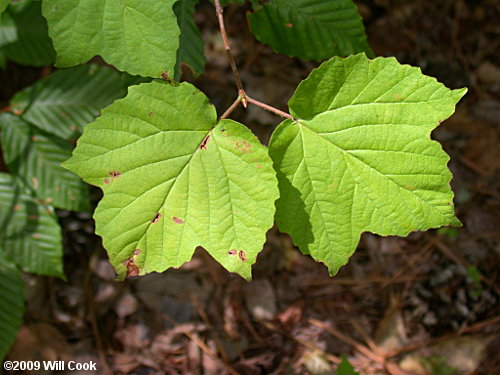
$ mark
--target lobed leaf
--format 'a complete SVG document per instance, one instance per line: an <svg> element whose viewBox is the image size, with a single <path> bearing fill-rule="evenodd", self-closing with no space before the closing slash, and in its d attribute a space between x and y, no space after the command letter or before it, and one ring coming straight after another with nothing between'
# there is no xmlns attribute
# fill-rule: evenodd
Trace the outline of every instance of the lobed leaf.
<svg viewBox="0 0 500 375"><path fill-rule="evenodd" d="M39 199L56 207L74 211L86 211L90 210L88 188L78 177L61 167L61 163L70 157L72 149L71 145L57 138L41 132L22 119L12 114L5 113L0 115L1 142L5 162L14 175L18 177Z"/></svg>
<svg viewBox="0 0 500 375"><path fill-rule="evenodd" d="M121 74L106 67L90 64L67 69L59 70L55 72L48 77L38 81L33 85L17 93L10 103L12 111L39 128L64 139L70 139L80 134L84 125L92 121L98 116L101 109L110 104L116 99L126 95L126 87Z"/></svg>
<svg viewBox="0 0 500 375"><path fill-rule="evenodd" d="M252 31L258 40L272 47L276 52L311 60L321 60L336 56L346 56L361 52L372 53L367 42L361 17L353 0L270 0L265 2L253 2L254 12L248 15Z"/></svg>
<svg viewBox="0 0 500 375"><path fill-rule="evenodd" d="M173 86L156 81L130 88L128 96L105 109L102 116L86 127L71 158L63 166L78 174L86 181L101 188L105 194L95 213L96 231L101 237L119 278L156 271L160 272L170 267L178 267L189 260L197 246L202 246L220 263L230 271L238 273L247 279L251 277L251 267L265 240L265 233L273 225L274 203L278 195L277 183L267 151L247 128L231 120L217 121L215 110L204 94L188 83Z"/></svg>
<svg viewBox="0 0 500 375"><path fill-rule="evenodd" d="M10 175L0 172L0 247L8 257L24 271L49 276L56 276L64 278L62 267L62 242L61 231L52 207L39 204L34 198L28 195L18 186Z"/></svg>
<svg viewBox="0 0 500 375"><path fill-rule="evenodd" d="M57 55L56 65L60 67L68 67L84 63L96 55L101 55L105 61L130 74L153 77L160 77L165 71L173 74L179 41L179 30L172 6L175 0L128 0L124 1L96 0L43 0L43 14L47 19L49 27L49 34L53 40Z"/></svg>
<svg viewBox="0 0 500 375"><path fill-rule="evenodd" d="M286 120L277 129L271 138L270 153L277 171L281 195L277 203L276 221L281 230L290 234L301 251L326 264L331 274L335 274L355 250L361 233L367 231L383 235L406 235L411 231L461 224L455 217L450 186L451 173L447 168L448 156L437 142L430 140L430 132L453 113L455 105L467 90L450 90L432 78L423 75L418 68L401 65L393 58L378 58L372 61L362 54L345 59L334 58L324 63L300 84L289 103L291 112L297 121Z"/></svg>
<svg viewBox="0 0 500 375"><path fill-rule="evenodd" d="M20 272L12 262L6 258L1 248L0 250L0 338L0 360L2 360L8 352L15 339L17 332L22 324L24 308L24 300L23 291L24 287Z"/></svg>
<svg viewBox="0 0 500 375"><path fill-rule="evenodd" d="M181 73L181 64L184 63L188 65L193 71L196 76L203 73L206 61L204 55L204 45L199 31L194 21L195 7L200 0L179 0L174 4L173 9L177 17L177 21L180 29L180 44L177 53L177 59L175 71L175 79L179 80Z"/></svg>

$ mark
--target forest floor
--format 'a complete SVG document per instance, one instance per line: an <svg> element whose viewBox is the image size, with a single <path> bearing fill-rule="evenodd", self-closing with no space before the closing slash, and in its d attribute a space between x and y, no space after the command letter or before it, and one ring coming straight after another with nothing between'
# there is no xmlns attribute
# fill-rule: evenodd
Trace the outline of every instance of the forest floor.
<svg viewBox="0 0 500 375"><path fill-rule="evenodd" d="M254 268L254 280L250 283L223 270L205 251L198 249L192 261L178 269L117 282L89 215L58 211L65 238L65 272L69 281L25 275L27 302L25 319L9 359L97 361L100 373L139 375L154 374L332 374L344 355L361 375L390 374L472 374L487 375L500 374L500 286L498 282L500 253L500 146L500 4L494 0L471 1L391 0L358 0L371 47L378 56L395 56L400 62L417 66L451 88L469 87L468 93L458 105L456 113L432 134L450 156L457 214L464 227L412 233L406 238L364 234L355 254L333 279L324 266L303 255L293 245L289 237L273 228ZM285 110L294 88L316 64L273 53L271 49L256 42L247 27L245 6L229 6L225 13L230 40L244 84L250 96ZM201 87L221 113L234 101L236 93L211 5L201 4L197 20L206 44L206 74L194 79L186 69L186 79ZM252 105L246 110L239 108L230 117L249 125L265 144L280 119ZM28 73L37 78L45 72L33 69ZM13 92L30 83L21 80Z"/></svg>

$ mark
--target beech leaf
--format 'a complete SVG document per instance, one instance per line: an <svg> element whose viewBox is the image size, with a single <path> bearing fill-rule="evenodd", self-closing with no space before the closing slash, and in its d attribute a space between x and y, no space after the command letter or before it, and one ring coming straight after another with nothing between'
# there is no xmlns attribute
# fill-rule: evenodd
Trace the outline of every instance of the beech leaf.
<svg viewBox="0 0 500 375"><path fill-rule="evenodd" d="M0 285L2 286L0 289L0 360L2 360L9 350L16 337L16 334L22 323L24 308L24 286L20 271L16 267L5 255L0 248Z"/></svg>
<svg viewBox="0 0 500 375"><path fill-rule="evenodd" d="M0 248L4 250L5 255L24 271L49 276L56 276L64 278L62 259L63 252L61 230L52 206L42 205L30 195L26 194L23 190L9 174L0 173Z"/></svg>
<svg viewBox="0 0 500 375"><path fill-rule="evenodd" d="M289 103L291 113L298 121L286 120L280 125L271 138L270 151L278 177L280 190L276 218L280 230L289 233L302 252L327 265L332 275L346 262L357 246L361 233L367 231L382 235L407 235L410 231L436 228L445 225L461 225L454 213L450 183L452 175L446 166L449 158L438 143L430 139L431 131L454 112L455 105L467 89L449 90L433 78L423 75L420 69L400 64L393 58L378 58L370 61L363 53L346 59L334 58L324 63L300 84Z"/></svg>
<svg viewBox="0 0 500 375"><path fill-rule="evenodd" d="M88 187L75 175L63 168L59 165L71 155L72 146L60 139L42 132L18 116L6 113L0 114L1 145L4 153L5 162L14 175L23 182L23 186L29 189L36 197L45 202L59 208L76 211L89 211L89 200Z"/></svg>
<svg viewBox="0 0 500 375"><path fill-rule="evenodd" d="M277 182L267 150L245 126L230 120L217 121L216 113L205 95L188 83L172 86L164 82L155 81L130 88L127 97L105 108L101 117L85 127L72 157L62 165L79 175L87 182L100 187L105 193L95 212L96 231L101 237L119 278L177 267L190 260L196 247L202 246L229 271L236 272L247 279L251 278L251 267L263 245L266 231L273 225L274 203L278 196Z"/></svg>
<svg viewBox="0 0 500 375"><path fill-rule="evenodd" d="M181 32L179 48L177 52L177 61L175 71L175 79L179 80L181 73L181 65L184 63L190 67L195 75L199 75L203 73L206 61L204 55L204 44L199 30L194 20L195 8L199 1L200 0L179 0L174 4L173 9L176 14L179 27Z"/></svg>
<svg viewBox="0 0 500 375"><path fill-rule="evenodd" d="M277 52L306 59L321 60L336 56L346 56L361 52L372 53L367 41L362 20L356 6L352 0L272 0L260 2L253 0L253 6L254 12L248 15L252 31L258 40L270 46Z"/></svg>

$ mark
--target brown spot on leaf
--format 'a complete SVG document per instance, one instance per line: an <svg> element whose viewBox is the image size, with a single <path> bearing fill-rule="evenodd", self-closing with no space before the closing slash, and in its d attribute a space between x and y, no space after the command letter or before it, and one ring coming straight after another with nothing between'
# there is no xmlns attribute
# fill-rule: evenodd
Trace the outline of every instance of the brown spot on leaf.
<svg viewBox="0 0 500 375"><path fill-rule="evenodd" d="M135 249L133 253L134 256L136 256L140 254L141 250L139 249Z"/></svg>
<svg viewBox="0 0 500 375"><path fill-rule="evenodd" d="M256 164L256 168L260 168L259 169L263 167L259 164Z"/></svg>
<svg viewBox="0 0 500 375"><path fill-rule="evenodd" d="M151 117L155 114L153 112L149 112L148 115L150 117Z"/></svg>
<svg viewBox="0 0 500 375"><path fill-rule="evenodd" d="M138 276L140 271L138 267L136 266L134 262L133 257L131 257L123 262L127 269L127 277L134 276Z"/></svg>
<svg viewBox="0 0 500 375"><path fill-rule="evenodd" d="M246 262L247 260L246 252L243 250L239 250L238 255L240 259L242 262Z"/></svg>
<svg viewBox="0 0 500 375"><path fill-rule="evenodd" d="M294 26L293 23L287 23L286 26L290 28L292 28Z"/></svg>
<svg viewBox="0 0 500 375"><path fill-rule="evenodd" d="M34 142L38 141L38 137L37 136L33 136L32 135L31 140Z"/></svg>
<svg viewBox="0 0 500 375"><path fill-rule="evenodd" d="M210 139L210 134L207 134L201 143L199 147L199 149L204 150L208 149L207 148L207 145Z"/></svg>
<svg viewBox="0 0 500 375"><path fill-rule="evenodd" d="M116 178L121 176L121 172L117 171L110 171L109 174L112 178Z"/></svg>
<svg viewBox="0 0 500 375"><path fill-rule="evenodd" d="M104 181L105 184L109 184L110 183L109 178L105 178Z"/></svg>
<svg viewBox="0 0 500 375"><path fill-rule="evenodd" d="M244 141L236 141L235 146L236 150L240 150L243 152L252 152L251 149L251 145L247 143L247 142L243 140Z"/></svg>
<svg viewBox="0 0 500 375"><path fill-rule="evenodd" d="M160 213L157 213L154 218L153 217L152 223L157 223L162 216Z"/></svg>
<svg viewBox="0 0 500 375"><path fill-rule="evenodd" d="M20 205L15 205L13 208L14 211L18 211L23 207Z"/></svg>
<svg viewBox="0 0 500 375"><path fill-rule="evenodd" d="M400 101L401 99L402 101L402 98L398 93L396 96L396 100Z"/></svg>
<svg viewBox="0 0 500 375"><path fill-rule="evenodd" d="M174 222L178 224L183 224L184 222L184 220L180 219L182 218L176 217L174 215L173 220Z"/></svg>
<svg viewBox="0 0 500 375"><path fill-rule="evenodd" d="M77 126L73 125L69 128L73 131L77 131L78 127L77 129Z"/></svg>
<svg viewBox="0 0 500 375"><path fill-rule="evenodd" d="M36 177L32 177L32 181L33 189L36 189L34 190L38 189L39 183L37 178Z"/></svg>
<svg viewBox="0 0 500 375"><path fill-rule="evenodd" d="M162 78L166 81L170 83L171 83L171 80L169 76L169 72L168 71L164 71L166 72L162 73Z"/></svg>
<svg viewBox="0 0 500 375"><path fill-rule="evenodd" d="M412 190L416 189L412 186L410 185L405 186L408 188L406 189Z"/></svg>
<svg viewBox="0 0 500 375"><path fill-rule="evenodd" d="M233 256L237 254L237 250L233 249L232 249L228 251L228 255L229 255Z"/></svg>
<svg viewBox="0 0 500 375"><path fill-rule="evenodd" d="M38 233L34 233L32 236L32 238L37 239L43 238L42 237L42 235Z"/></svg>

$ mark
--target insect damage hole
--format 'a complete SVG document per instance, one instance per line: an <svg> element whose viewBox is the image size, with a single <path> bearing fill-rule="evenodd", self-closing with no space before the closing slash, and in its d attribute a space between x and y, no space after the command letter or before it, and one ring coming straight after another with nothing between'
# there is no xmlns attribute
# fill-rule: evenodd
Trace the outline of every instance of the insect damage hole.
<svg viewBox="0 0 500 375"><path fill-rule="evenodd" d="M162 216L160 213L157 213L151 222L154 224L155 223L157 223Z"/></svg>
<svg viewBox="0 0 500 375"><path fill-rule="evenodd" d="M135 249L131 257L123 261L123 263L127 269L127 277L135 276L139 276L140 271L138 267L135 263L135 262L134 258L138 255L140 254L141 250L139 249Z"/></svg>
<svg viewBox="0 0 500 375"><path fill-rule="evenodd" d="M210 139L210 134L207 134L201 143L199 147L199 149L204 150L208 149L207 148L207 145Z"/></svg>
<svg viewBox="0 0 500 375"><path fill-rule="evenodd" d="M140 271L136 264L134 262L133 257L131 257L123 262L123 263L127 269L127 277L134 276L138 276Z"/></svg>

